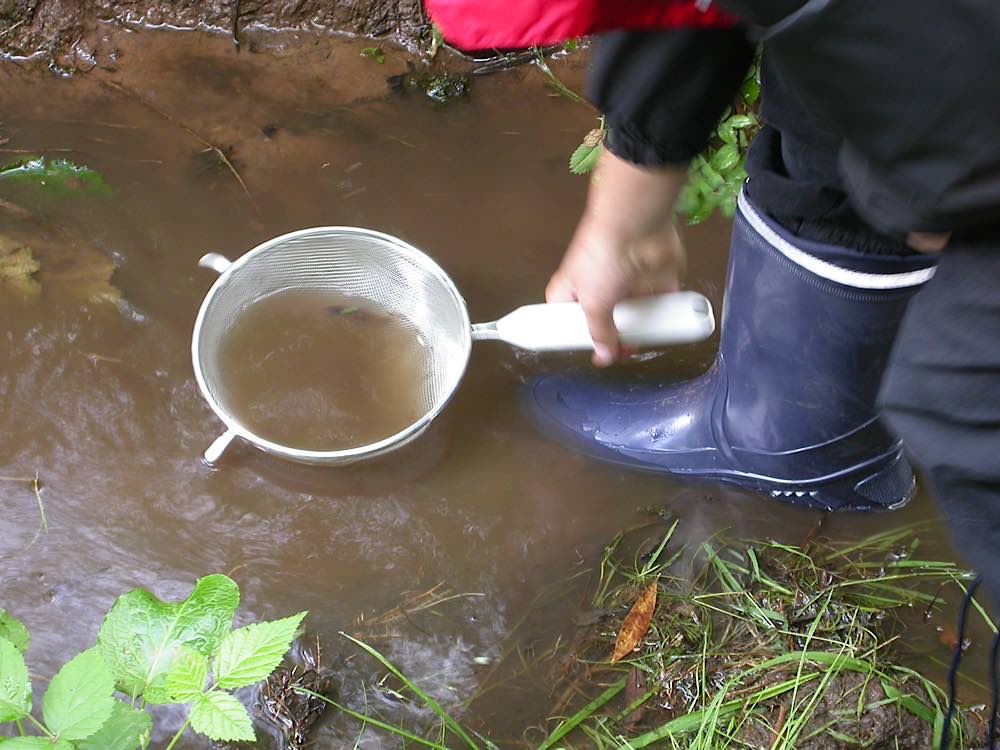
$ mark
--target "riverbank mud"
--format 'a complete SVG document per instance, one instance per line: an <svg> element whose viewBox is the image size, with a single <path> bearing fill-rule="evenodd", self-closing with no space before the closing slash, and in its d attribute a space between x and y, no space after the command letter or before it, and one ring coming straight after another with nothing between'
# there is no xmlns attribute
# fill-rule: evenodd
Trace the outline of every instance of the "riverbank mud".
<svg viewBox="0 0 1000 750"><path fill-rule="evenodd" d="M115 48L109 43L108 30L116 28L165 27L216 32L230 37L238 47L246 35L263 30L289 30L319 32L337 32L374 37L386 37L414 49L429 37L429 25L419 0L201 0L0 0L0 55L20 57L38 57L67 72L115 63Z"/></svg>

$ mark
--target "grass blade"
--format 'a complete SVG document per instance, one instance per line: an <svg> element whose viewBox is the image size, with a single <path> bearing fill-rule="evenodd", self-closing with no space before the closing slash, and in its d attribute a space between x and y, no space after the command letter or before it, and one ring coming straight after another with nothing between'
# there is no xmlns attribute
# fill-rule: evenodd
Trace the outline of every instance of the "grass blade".
<svg viewBox="0 0 1000 750"><path fill-rule="evenodd" d="M368 653L378 661L415 694L437 715L452 732L460 738L472 750L479 750L478 746L464 729L431 697L410 680L384 656L372 647L342 631L340 634Z"/></svg>

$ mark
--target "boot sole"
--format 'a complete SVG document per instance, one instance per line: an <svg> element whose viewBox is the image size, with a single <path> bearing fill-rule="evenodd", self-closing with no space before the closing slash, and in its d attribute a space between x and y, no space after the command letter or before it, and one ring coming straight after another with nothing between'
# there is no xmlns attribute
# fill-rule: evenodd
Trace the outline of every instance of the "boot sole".
<svg viewBox="0 0 1000 750"><path fill-rule="evenodd" d="M901 451L875 468L869 466L861 470L849 473L837 479L819 484L815 482L796 484L783 480L760 477L747 477L732 473L702 474L697 475L699 479L709 479L751 490L782 502L824 511L849 511L860 512L878 510L895 510L907 505L916 493L916 480L909 462ZM682 473L671 473L674 477L693 476Z"/></svg>

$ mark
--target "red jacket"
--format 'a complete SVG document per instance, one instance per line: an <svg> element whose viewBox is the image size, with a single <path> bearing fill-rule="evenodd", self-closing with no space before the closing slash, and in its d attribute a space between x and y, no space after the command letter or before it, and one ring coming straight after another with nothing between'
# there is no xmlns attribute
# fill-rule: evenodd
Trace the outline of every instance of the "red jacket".
<svg viewBox="0 0 1000 750"><path fill-rule="evenodd" d="M466 50L518 48L558 43L591 34L614 30L654 30L679 27L725 27L735 24L735 17L703 0L425 0L426 8L435 24L449 43Z"/></svg>

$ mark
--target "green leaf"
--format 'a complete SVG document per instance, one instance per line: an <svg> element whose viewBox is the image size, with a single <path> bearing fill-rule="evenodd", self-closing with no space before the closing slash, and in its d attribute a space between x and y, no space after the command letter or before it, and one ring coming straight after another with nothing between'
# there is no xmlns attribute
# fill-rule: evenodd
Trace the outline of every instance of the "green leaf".
<svg viewBox="0 0 1000 750"><path fill-rule="evenodd" d="M579 175L587 174L592 171L598 160L603 149L601 142L594 145L583 143L575 149L569 160L569 169L571 173Z"/></svg>
<svg viewBox="0 0 1000 750"><path fill-rule="evenodd" d="M720 172L725 172L737 164L740 159L740 155L738 147L734 144L726 144L718 149L712 157L711 162L712 167Z"/></svg>
<svg viewBox="0 0 1000 750"><path fill-rule="evenodd" d="M43 698L43 714L47 728L60 739L79 740L96 733L110 716L114 707L114 677L95 647L82 652L65 664L53 678Z"/></svg>
<svg viewBox="0 0 1000 750"><path fill-rule="evenodd" d="M733 129L743 129L751 126L755 126L759 124L757 118L751 114L737 114L730 117L726 120L726 124Z"/></svg>
<svg viewBox="0 0 1000 750"><path fill-rule="evenodd" d="M717 133L720 139L727 144L732 144L736 142L736 135L734 130L731 125L728 124L728 120L720 122L718 126Z"/></svg>
<svg viewBox="0 0 1000 750"><path fill-rule="evenodd" d="M173 661L168 671L158 676L147 688L142 697L150 704L190 703L197 699L204 691L208 673L208 660L204 655L183 646Z"/></svg>
<svg viewBox="0 0 1000 750"><path fill-rule="evenodd" d="M251 719L243 705L232 694L213 690L199 698L193 707L190 715L191 725L194 730L214 740L229 741L252 741L256 739Z"/></svg>
<svg viewBox="0 0 1000 750"><path fill-rule="evenodd" d="M213 665L213 672L218 688L230 689L248 686L266 679L278 665L290 647L307 612L301 612L295 615L275 621L255 623L230 632L223 641Z"/></svg>
<svg viewBox="0 0 1000 750"><path fill-rule="evenodd" d="M0 638L0 722L6 722L21 719L31 711L31 687L26 665L21 654L12 642L4 638Z"/></svg>
<svg viewBox="0 0 1000 750"><path fill-rule="evenodd" d="M152 727L152 719L146 712L136 709L121 701L116 700L110 717L97 733L76 743L77 750L135 750L148 744Z"/></svg>
<svg viewBox="0 0 1000 750"><path fill-rule="evenodd" d="M756 78L747 78L740 87L740 96L747 105L752 105L756 103L760 95L760 85Z"/></svg>
<svg viewBox="0 0 1000 750"><path fill-rule="evenodd" d="M696 225L705 221L711 214L714 209L716 204L714 200L706 197L696 209L688 213L686 222L690 225Z"/></svg>
<svg viewBox="0 0 1000 750"><path fill-rule="evenodd" d="M711 165L706 163L701 167L700 172L704 177L709 187L713 190L724 184L724 179Z"/></svg>
<svg viewBox="0 0 1000 750"><path fill-rule="evenodd" d="M43 737L32 737L24 736L0 741L0 746L5 750L74 750L74 744L66 740L59 740L53 743L50 739Z"/></svg>
<svg viewBox="0 0 1000 750"><path fill-rule="evenodd" d="M23 624L0 608L0 638L4 638L10 641L19 652L23 653L27 650L30 640L30 636L27 630Z"/></svg>
<svg viewBox="0 0 1000 750"><path fill-rule="evenodd" d="M182 657L185 648L192 649L207 657L211 657L232 625L232 620L239 602L239 591L235 582L223 575L213 575L198 580L192 593L182 602L175 604L165 603L146 591L138 589L119 597L102 624L98 636L98 644L105 661L112 670L120 690L133 697L138 696L161 675L170 672L174 660Z"/></svg>
<svg viewBox="0 0 1000 750"><path fill-rule="evenodd" d="M435 57L440 48L444 43L443 35L436 25L432 24L431 31L431 41L428 56L431 60Z"/></svg>
<svg viewBox="0 0 1000 750"><path fill-rule="evenodd" d="M676 205L676 209L679 213L688 214L695 210L699 204L701 199L700 192L696 186L689 182L682 190Z"/></svg>
<svg viewBox="0 0 1000 750"><path fill-rule="evenodd" d="M383 64L385 61L385 55L383 51L380 47L367 47L362 49L360 54L365 57L369 57L379 64Z"/></svg>
<svg viewBox="0 0 1000 750"><path fill-rule="evenodd" d="M99 172L64 159L56 159L50 160L43 157L32 157L10 163L0 168L0 183L24 185L63 197L76 194L88 194L96 196L113 196L114 191Z"/></svg>

